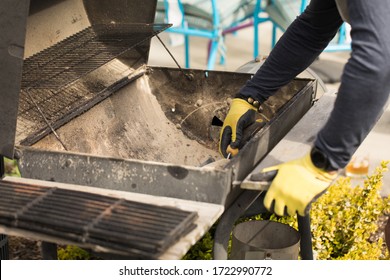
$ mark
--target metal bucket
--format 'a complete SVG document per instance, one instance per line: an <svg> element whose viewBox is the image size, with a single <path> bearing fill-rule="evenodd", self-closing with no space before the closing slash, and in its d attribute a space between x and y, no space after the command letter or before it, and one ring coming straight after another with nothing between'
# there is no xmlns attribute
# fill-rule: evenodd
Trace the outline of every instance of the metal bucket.
<svg viewBox="0 0 390 280"><path fill-rule="evenodd" d="M263 259L286 260L298 260L299 251L300 235L298 231L288 225L268 220L262 221L250 221L241 223L235 226L232 236L232 247L230 259L237 260L256 260Z"/></svg>
<svg viewBox="0 0 390 280"><path fill-rule="evenodd" d="M8 237L6 235L0 234L0 260L8 260L9 258L8 240Z"/></svg>

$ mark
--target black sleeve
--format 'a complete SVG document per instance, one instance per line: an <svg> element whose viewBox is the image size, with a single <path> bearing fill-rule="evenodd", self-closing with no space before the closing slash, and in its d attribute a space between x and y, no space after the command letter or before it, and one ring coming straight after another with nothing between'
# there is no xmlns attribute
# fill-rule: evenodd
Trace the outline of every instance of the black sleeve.
<svg viewBox="0 0 390 280"><path fill-rule="evenodd" d="M342 24L342 20L339 14L334 0L312 0L305 10L289 27L277 43L264 63L251 80L250 79L240 91L240 95L249 96L262 102L272 95L281 87L287 84L312 63L326 47L333 38Z"/></svg>
<svg viewBox="0 0 390 280"><path fill-rule="evenodd" d="M372 0L355 0L348 2L348 7L351 27L352 47L351 57L347 63L344 70L334 109L325 125L319 133L314 145L327 154L334 168L343 168L371 130L382 113L390 92L390 33L387 29L390 25L390 1ZM245 96L250 96L262 102L275 93L280 87L285 85L308 67L327 45L336 33L342 22L334 0L312 0L303 14L296 19L286 31L261 67L251 80L246 83L239 93Z"/></svg>
<svg viewBox="0 0 390 280"><path fill-rule="evenodd" d="M334 109L324 128L319 132L315 145L327 153L334 167L343 168L349 161L353 154L371 130L381 115L388 99L390 90L390 33L388 29L390 22L390 2L377 0L354 0L347 3L350 17L352 44L351 57L347 63L344 70Z"/></svg>

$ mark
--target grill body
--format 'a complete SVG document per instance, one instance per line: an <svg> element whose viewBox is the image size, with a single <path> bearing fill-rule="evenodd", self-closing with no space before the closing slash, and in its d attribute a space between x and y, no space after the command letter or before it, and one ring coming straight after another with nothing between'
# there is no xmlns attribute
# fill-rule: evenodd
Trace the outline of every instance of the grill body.
<svg viewBox="0 0 390 280"><path fill-rule="evenodd" d="M1 182L0 227L6 233L19 234L42 238L48 241L73 242L97 251L108 251L130 258L164 258L165 254L176 242L186 240L184 248L189 248L217 219L225 207L231 206L243 191L235 182L242 181L310 108L316 97L316 81L309 78L296 78L263 105L266 109L262 116L268 121L253 134L238 156L225 162L218 153L219 127L214 125L215 118L223 120L229 107L229 100L253 73L151 67L147 63L151 38L170 26L153 24L156 0L118 0L114 6L108 1L79 0L49 1L31 1L5 0L0 4L10 10L0 27L5 35L0 45L0 60L10 66L10 72L0 74L1 97L4 101L0 107L0 155L17 158L22 177L38 181L26 183ZM170 207L153 205L156 198L168 198L175 201L204 204L216 209L210 217L199 212L202 207ZM124 195L146 195L153 202L142 204L124 199L112 199L110 190ZM55 183L80 186L83 191L57 189ZM104 196L91 192L94 188L105 190ZM138 223L141 216L149 222L141 227ZM141 233L149 238L142 244L138 238ZM7 23L16 22L12 30L7 30ZM72 211L63 211L67 203L72 205ZM174 224L169 223L159 215L165 215ZM186 252L174 253L176 259ZM56 182L47 187L45 182Z"/></svg>

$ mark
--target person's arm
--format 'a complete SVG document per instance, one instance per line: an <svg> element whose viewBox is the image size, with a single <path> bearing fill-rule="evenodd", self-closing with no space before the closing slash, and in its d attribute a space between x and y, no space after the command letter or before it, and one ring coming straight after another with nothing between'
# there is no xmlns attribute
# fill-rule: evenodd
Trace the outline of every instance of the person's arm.
<svg viewBox="0 0 390 280"><path fill-rule="evenodd" d="M352 29L352 50L351 57L345 67L334 108L326 124L318 134L313 147L321 160L309 154L303 158L285 163L271 169L279 170L264 198L264 205L270 210L280 215L287 213L291 215L297 213L302 216L308 213L311 203L324 193L334 178L335 174L333 170L341 169L347 164L353 154L373 127L381 114L389 96L390 88L390 35L386 30L390 23L390 2L375 0L369 1L363 0L350 1L349 10L350 22ZM321 166L325 162L326 168Z"/></svg>
<svg viewBox="0 0 390 280"><path fill-rule="evenodd" d="M261 111L261 104L281 87L287 84L301 72L306 69L323 50L328 44L337 32L342 23L341 18L337 10L334 0L312 0L302 15L297 18L286 31L276 45L264 63L251 80L244 85L233 101L228 114L223 125L220 137L220 152L225 158L232 150L237 151L237 148L241 146L241 137L244 129L255 121L255 110Z"/></svg>
<svg viewBox="0 0 390 280"><path fill-rule="evenodd" d="M390 88L390 33L386 30L390 24L390 2L375 0L355 0L350 2L348 6L351 26L352 48L351 57L345 67L334 108L326 124L318 134L313 147L322 160L318 161L310 153L303 158L284 163L266 170L277 170L277 174L265 196L264 205L269 209L279 215L294 214L304 215L308 213L311 203L324 193L335 177L335 170L345 167L353 154L373 127L381 114L389 96ZM256 94L256 97L265 99L307 65L313 57L301 57L306 63L295 61L300 65L295 68L291 65L293 58L286 60L284 66L281 59L283 50L289 51L283 47L294 41L290 36L296 27L302 18L302 15L286 33L283 40L279 42L279 48L271 53L269 62L263 65L253 79L242 90L243 94ZM312 0L312 5L320 0ZM304 52L312 48L304 48ZM281 79L278 71L283 74ZM326 166L321 165L326 161ZM331 1L322 0L327 3Z"/></svg>
<svg viewBox="0 0 390 280"><path fill-rule="evenodd" d="M312 63L328 45L339 29L342 23L342 20L339 14L334 0L312 0L305 10L288 28L277 43L264 63L251 80L248 81L240 91L241 96L251 97L262 102L275 93L280 88L288 83L308 67L312 64Z"/></svg>
<svg viewBox="0 0 390 280"><path fill-rule="evenodd" d="M389 96L390 88L390 34L388 30L390 22L390 3L386 1L372 0L373 1L356 0L350 1L349 12L351 28L352 48L351 57L345 66L334 108L326 124L319 133L315 142L315 146L324 151L335 168L344 168L356 150L371 130L382 113Z"/></svg>

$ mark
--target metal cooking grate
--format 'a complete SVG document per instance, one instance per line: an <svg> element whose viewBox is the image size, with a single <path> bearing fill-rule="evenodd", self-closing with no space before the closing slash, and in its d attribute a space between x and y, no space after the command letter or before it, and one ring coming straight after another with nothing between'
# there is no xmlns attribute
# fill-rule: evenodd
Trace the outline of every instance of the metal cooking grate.
<svg viewBox="0 0 390 280"><path fill-rule="evenodd" d="M42 186L0 181L0 224L13 228L23 229L83 244L99 245L109 249L118 251L130 258L145 259L155 259L176 241L195 227L194 223L198 213L185 211L176 208L159 206L120 199L89 193L56 188L51 188Z"/></svg>
<svg viewBox="0 0 390 280"><path fill-rule="evenodd" d="M42 111L47 120L54 129L62 125L74 117L93 106L129 82L128 76L131 71L123 64L112 61L132 49L139 58L147 57L149 49L141 44L169 26L161 24L156 25L150 24L112 24L108 25L98 25L89 27L58 43L24 60L18 117L17 144L29 145L33 144L51 131L47 123L42 116ZM110 70L102 73L95 70L110 62ZM41 113L37 107L41 108Z"/></svg>
<svg viewBox="0 0 390 280"><path fill-rule="evenodd" d="M73 35L51 47L36 54L26 59L23 66L22 85L22 89L35 88L53 89L56 90L96 69L117 57L125 52L157 34L167 27L167 25L135 24L112 24L108 25L96 25L85 29Z"/></svg>

